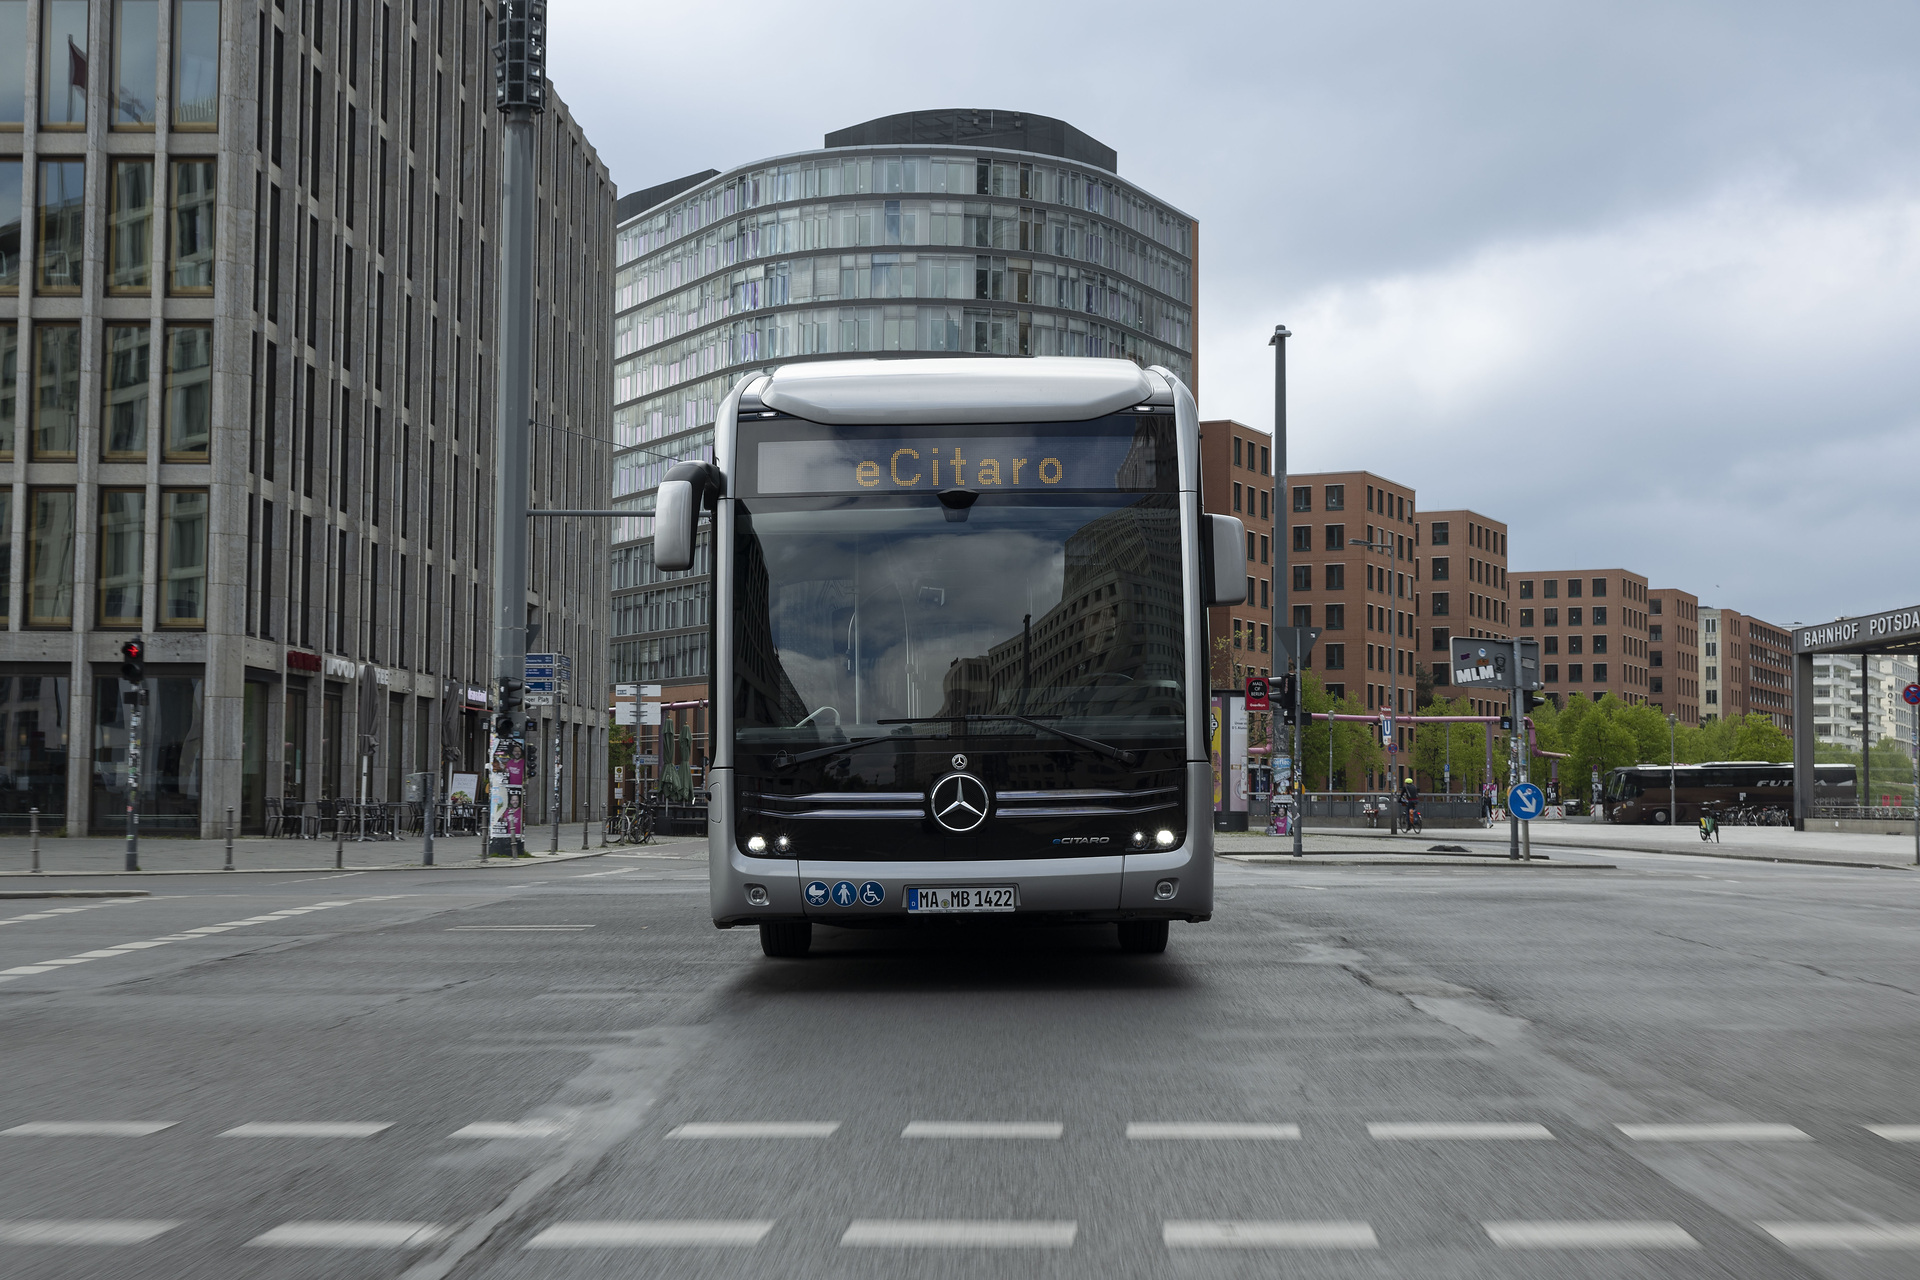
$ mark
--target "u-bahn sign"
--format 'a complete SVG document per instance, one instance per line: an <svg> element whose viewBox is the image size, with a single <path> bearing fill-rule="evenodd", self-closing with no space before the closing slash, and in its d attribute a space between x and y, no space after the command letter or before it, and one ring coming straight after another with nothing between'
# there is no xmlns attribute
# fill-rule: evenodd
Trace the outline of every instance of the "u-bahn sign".
<svg viewBox="0 0 1920 1280"><path fill-rule="evenodd" d="M1799 627L1794 630L1794 651L1801 654L1855 651L1920 643L1920 606L1840 619L1830 623Z"/></svg>

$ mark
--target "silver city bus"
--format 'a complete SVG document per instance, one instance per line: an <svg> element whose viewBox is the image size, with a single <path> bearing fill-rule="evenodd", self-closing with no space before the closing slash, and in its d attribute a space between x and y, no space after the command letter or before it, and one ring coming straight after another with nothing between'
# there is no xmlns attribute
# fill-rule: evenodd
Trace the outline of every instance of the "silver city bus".
<svg viewBox="0 0 1920 1280"><path fill-rule="evenodd" d="M1015 920L1117 923L1124 950L1163 951L1170 920L1205 921L1212 914L1211 777L1207 743L1205 607L1244 598L1244 531L1238 519L1202 514L1196 402L1174 374L1117 360L948 358L799 363L743 381L719 408L714 463L678 463L659 487L654 556L663 570L689 567L702 511L712 511L715 609L709 823L712 917L720 928L757 924L767 955L805 954L815 925L889 926L974 913L1006 913Z"/></svg>

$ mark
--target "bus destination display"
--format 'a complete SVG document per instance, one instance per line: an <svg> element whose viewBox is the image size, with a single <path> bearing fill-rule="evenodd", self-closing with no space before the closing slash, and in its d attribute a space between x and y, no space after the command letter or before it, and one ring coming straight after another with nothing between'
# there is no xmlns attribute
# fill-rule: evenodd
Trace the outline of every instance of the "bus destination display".
<svg viewBox="0 0 1920 1280"><path fill-rule="evenodd" d="M763 441L757 448L757 490L764 495L808 495L921 492L961 489L980 491L1022 490L1139 491L1155 489L1157 455L1172 451L1156 449L1155 431L1133 435L1120 434L886 437Z"/></svg>

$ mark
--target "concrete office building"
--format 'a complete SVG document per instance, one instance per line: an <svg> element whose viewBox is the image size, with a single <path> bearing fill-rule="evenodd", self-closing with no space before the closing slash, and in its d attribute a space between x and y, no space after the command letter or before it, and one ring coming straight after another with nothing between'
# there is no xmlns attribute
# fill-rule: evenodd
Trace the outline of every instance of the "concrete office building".
<svg viewBox="0 0 1920 1280"><path fill-rule="evenodd" d="M1213 688L1244 688L1245 677L1285 670L1285 660L1270 634L1273 623L1275 500L1271 435L1229 419L1201 422L1201 477L1203 506L1208 512L1235 516L1246 526L1247 599L1240 605L1209 609L1210 680Z"/></svg>
<svg viewBox="0 0 1920 1280"><path fill-rule="evenodd" d="M887 116L826 135L824 147L660 184L621 199L618 208L614 387L615 507L650 512L655 487L674 460L710 458L716 408L733 385L751 373L788 362L901 355L1122 357L1168 368L1196 386L1196 224L1192 218L1117 176L1117 153L1063 121L1017 112L942 109ZM635 519L615 531L612 679L659 684L696 732L704 728L711 569L703 546L691 572L665 575L653 565L649 522Z"/></svg>
<svg viewBox="0 0 1920 1280"><path fill-rule="evenodd" d="M1814 737L1817 742L1838 745L1858 752L1864 740L1876 745L1891 738L1910 754L1913 711L1901 695L1906 685L1920 679L1920 668L1911 654L1817 654L1813 660Z"/></svg>
<svg viewBox="0 0 1920 1280"><path fill-rule="evenodd" d="M1583 696L1597 701L1610 692L1632 704L1649 700L1648 589L1646 577L1618 568L1513 573L1522 638L1539 638L1544 691L1563 705L1568 697Z"/></svg>
<svg viewBox="0 0 1920 1280"><path fill-rule="evenodd" d="M1676 588L1649 590L1647 603L1648 623L1648 701L1664 714L1674 715L1680 725L1701 724L1700 641L1698 597Z"/></svg>
<svg viewBox="0 0 1920 1280"><path fill-rule="evenodd" d="M500 128L491 90L492 5L476 2L285 4L263 0L0 0L0 291L8 295L0 408L0 608L0 711L5 727L0 821L18 829L33 806L71 833L119 830L125 800L128 710L117 678L119 645L134 633L149 640L140 804L144 832L215 834L232 806L244 831L262 831L272 810L357 794L364 734L379 740L365 777L370 800L400 799L404 774L431 769L447 719L466 772L480 765L491 637L488 591ZM608 484L607 421L613 190L595 153L557 99L538 124L539 224L534 505L601 506ZM571 651L584 705L560 709L569 762L602 756L606 529L537 529L531 607L544 628L538 646ZM564 798L570 812L600 791L574 775Z"/></svg>

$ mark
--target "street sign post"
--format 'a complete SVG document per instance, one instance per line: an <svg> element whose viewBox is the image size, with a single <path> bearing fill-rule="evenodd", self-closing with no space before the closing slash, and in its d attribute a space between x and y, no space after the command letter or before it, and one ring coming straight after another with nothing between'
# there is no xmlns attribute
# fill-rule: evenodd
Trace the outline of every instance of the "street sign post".
<svg viewBox="0 0 1920 1280"><path fill-rule="evenodd" d="M1911 750L1913 761L1914 793L1913 797L1915 846L1915 865L1920 867L1920 683L1908 683L1903 690L1903 698L1912 709Z"/></svg>
<svg viewBox="0 0 1920 1280"><path fill-rule="evenodd" d="M1521 782L1512 787L1508 794L1508 803L1510 811L1523 821L1529 821L1538 817L1544 811L1545 801L1544 794L1538 786L1529 782Z"/></svg>

